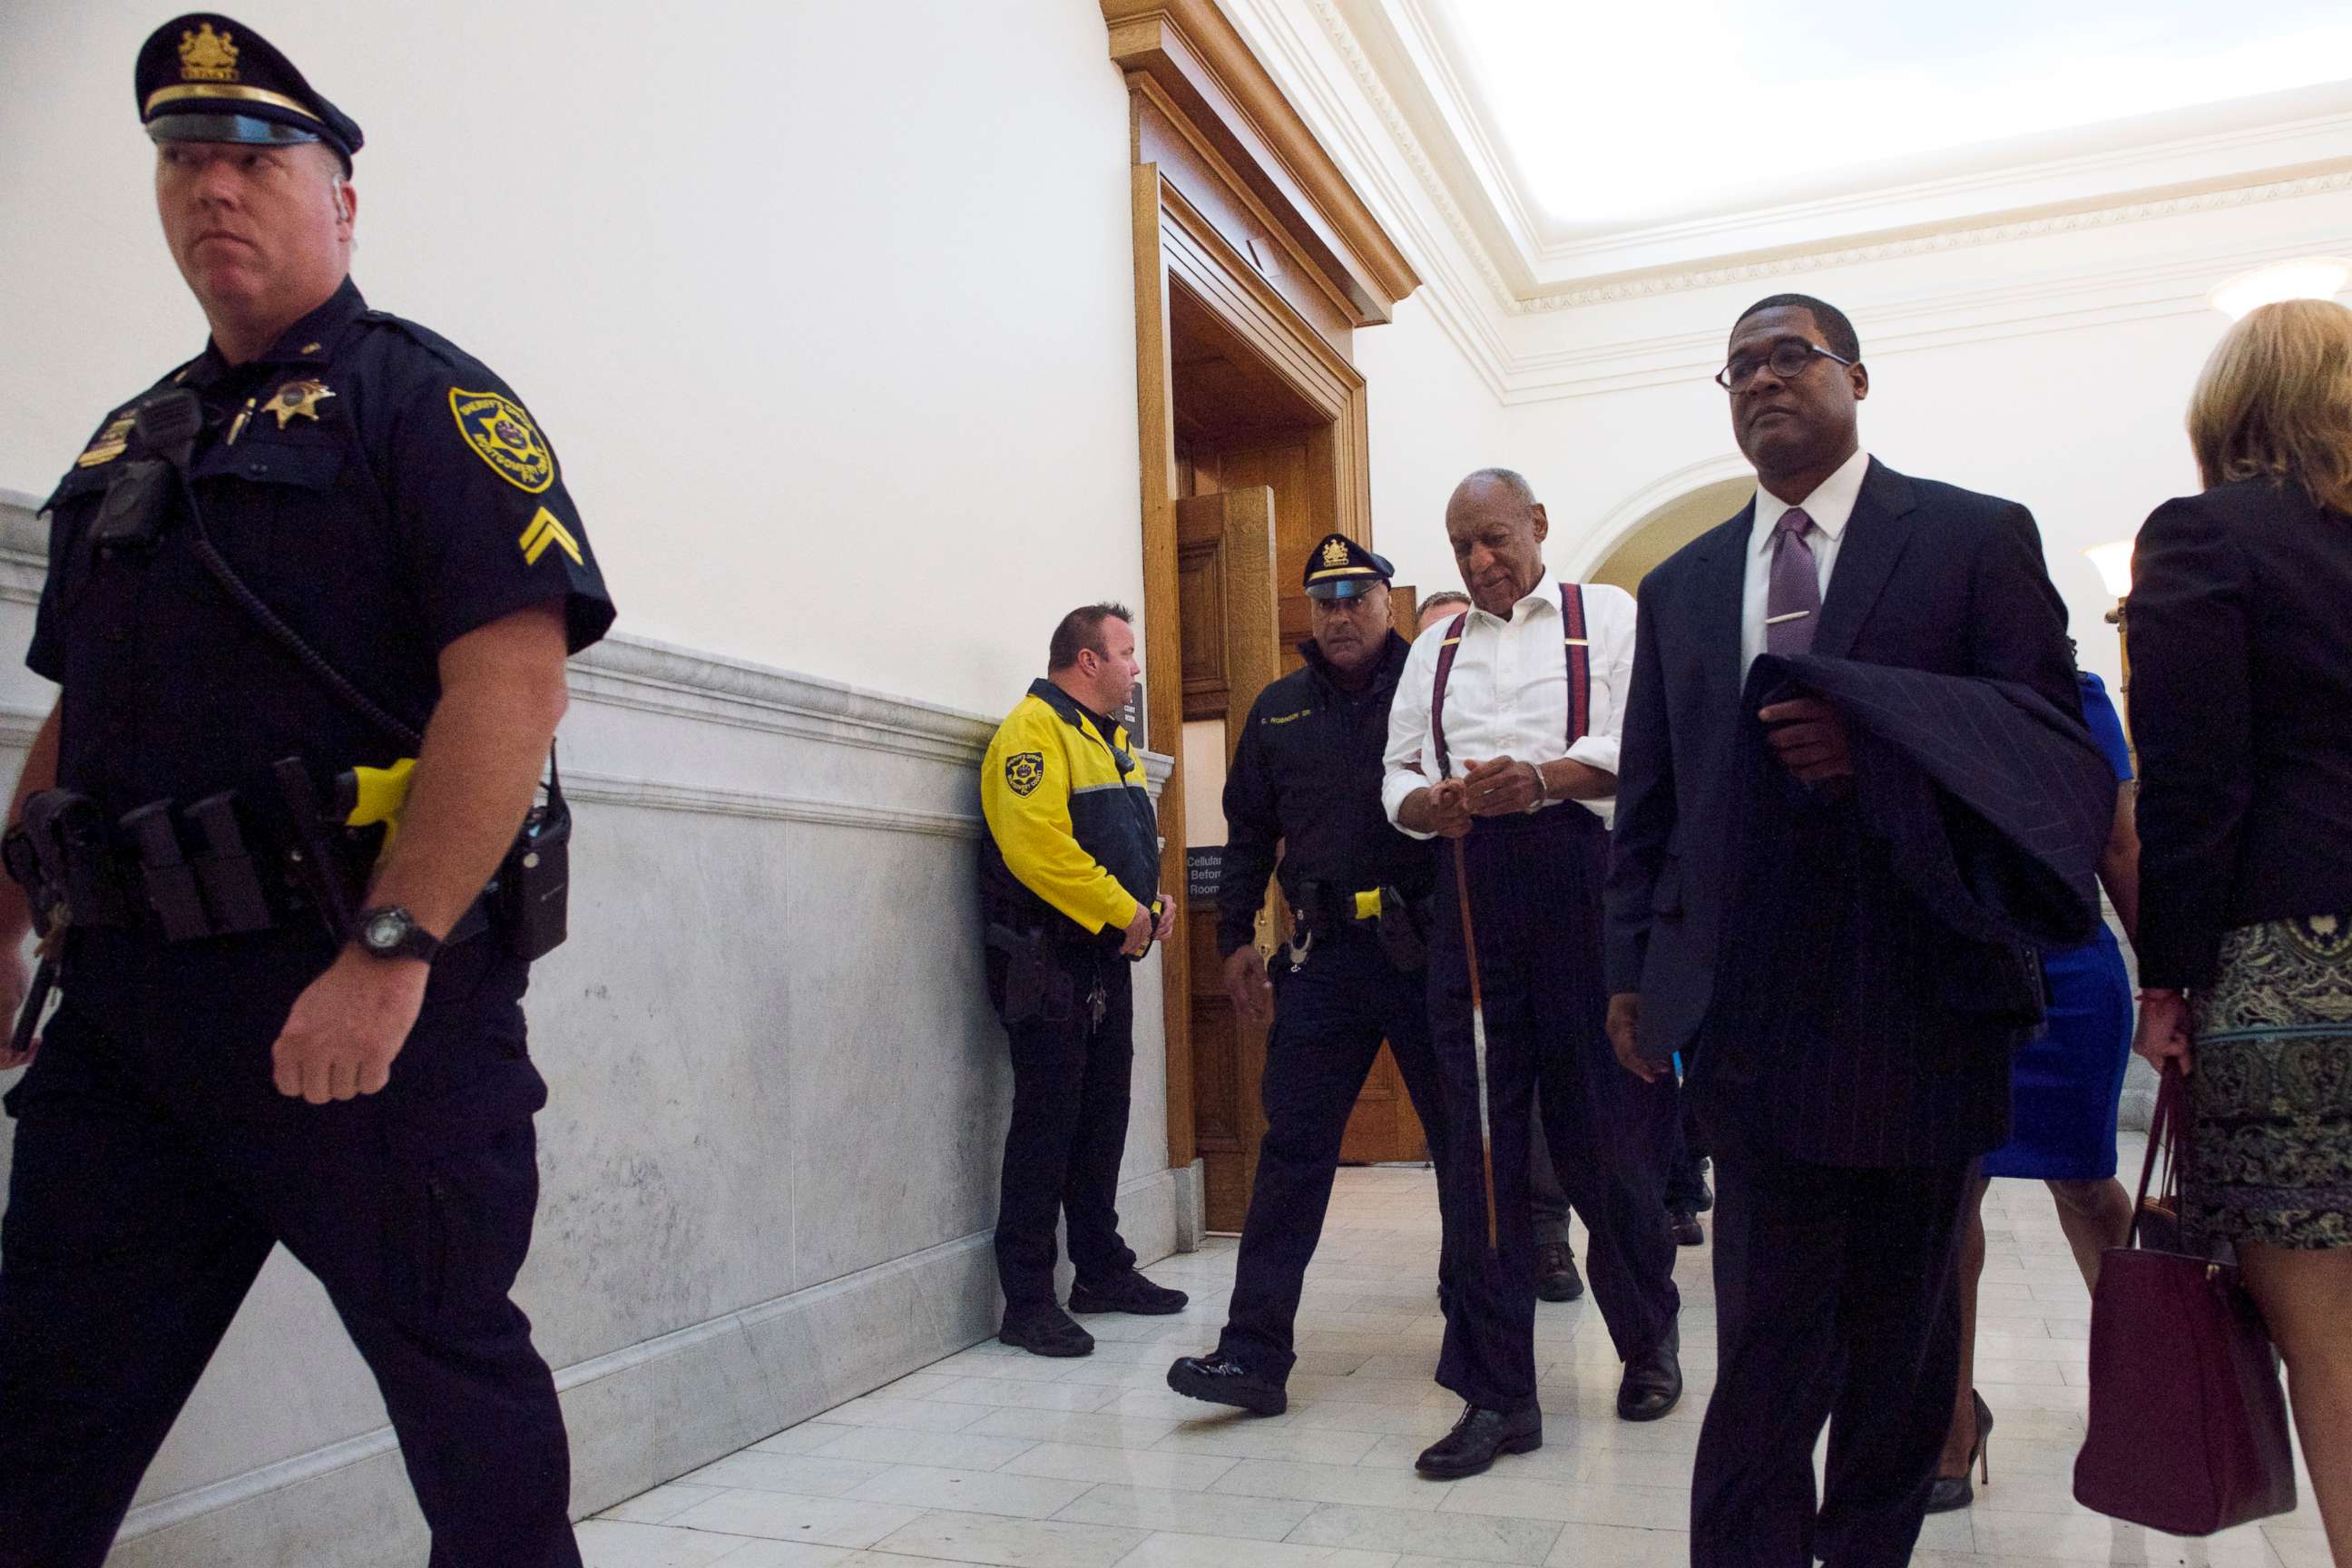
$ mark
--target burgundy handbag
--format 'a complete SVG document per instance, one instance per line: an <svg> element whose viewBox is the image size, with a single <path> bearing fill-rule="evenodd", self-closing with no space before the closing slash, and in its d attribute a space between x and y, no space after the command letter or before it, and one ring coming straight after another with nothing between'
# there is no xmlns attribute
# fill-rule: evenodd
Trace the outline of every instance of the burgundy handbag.
<svg viewBox="0 0 2352 1568"><path fill-rule="evenodd" d="M2200 1536L2294 1509L2296 1493L2286 1410L2275 1352L2236 1268L2164 1247L2178 1247L2178 1183L2189 1136L2187 1089L2176 1067L2167 1066L2157 1100L2132 1228L2125 1246L2105 1251L2090 1322L2088 1433L2074 1467L2074 1496L2094 1511L2175 1535ZM2147 1191L2161 1150L2166 1173L2154 1203Z"/></svg>

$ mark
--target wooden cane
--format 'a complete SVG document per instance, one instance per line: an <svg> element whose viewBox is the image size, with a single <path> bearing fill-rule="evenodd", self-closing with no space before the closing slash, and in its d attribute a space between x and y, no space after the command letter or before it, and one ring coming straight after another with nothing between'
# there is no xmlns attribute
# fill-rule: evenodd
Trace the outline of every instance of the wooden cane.
<svg viewBox="0 0 2352 1568"><path fill-rule="evenodd" d="M1483 1010L1483 995L1468 883L1464 839L1458 837L1452 841L1459 906L1473 1009L1473 1045L1481 1138L1486 1229L1490 1252L1499 1251L1488 1086L1486 1030Z"/></svg>

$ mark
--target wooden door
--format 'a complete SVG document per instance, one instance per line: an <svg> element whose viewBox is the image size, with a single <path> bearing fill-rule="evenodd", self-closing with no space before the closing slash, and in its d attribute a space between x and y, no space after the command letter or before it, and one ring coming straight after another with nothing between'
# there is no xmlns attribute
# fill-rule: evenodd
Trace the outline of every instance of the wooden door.
<svg viewBox="0 0 2352 1568"><path fill-rule="evenodd" d="M1175 503L1184 719L1220 720L1224 726L1228 760L1256 694L1281 672L1276 625L1275 493L1262 484L1181 500ZM1236 1232L1242 1226L1265 1124L1259 1089L1265 1061L1265 1031L1244 1025L1224 993L1215 935L1217 910L1212 900L1202 899L1187 903L1188 1008L1192 1055L1195 1149L1205 1163L1207 1228Z"/></svg>

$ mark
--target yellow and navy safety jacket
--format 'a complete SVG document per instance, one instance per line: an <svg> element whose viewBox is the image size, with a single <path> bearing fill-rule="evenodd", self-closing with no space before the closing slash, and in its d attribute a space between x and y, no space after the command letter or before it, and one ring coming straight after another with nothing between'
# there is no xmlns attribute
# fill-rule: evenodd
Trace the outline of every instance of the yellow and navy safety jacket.
<svg viewBox="0 0 2352 1568"><path fill-rule="evenodd" d="M982 892L988 919L1018 930L1045 929L1058 938L1076 939L1123 930L1157 894L1159 834L1143 773L1122 727L1082 706L1049 680L1039 679L999 727L983 759L980 791L989 835L982 849Z"/></svg>

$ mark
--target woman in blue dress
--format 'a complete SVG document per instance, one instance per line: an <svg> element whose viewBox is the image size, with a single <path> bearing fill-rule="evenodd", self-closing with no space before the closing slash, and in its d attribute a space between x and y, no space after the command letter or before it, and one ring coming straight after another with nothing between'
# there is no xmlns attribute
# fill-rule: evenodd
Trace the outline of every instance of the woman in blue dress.
<svg viewBox="0 0 2352 1568"><path fill-rule="evenodd" d="M1984 1448L1993 1415L1972 1386L1977 1292L1987 1252L1980 1206L1990 1178L2037 1178L2047 1184L2085 1287L2095 1286L2104 1249L2124 1243L2131 1216L2132 1198L2116 1178L2117 1107L2132 1036L2132 994L2122 955L2113 932L2103 923L2092 942L2044 955L2048 1030L2019 1050L2012 1071L2012 1135L2010 1142L1984 1159L1961 1257L1962 1356L1954 1418L1930 1495L1929 1512L1967 1507L1974 1499L1972 1468L1990 1480ZM2085 672L2078 675L2085 721L2119 781L2114 825L2098 874L2128 936L2137 930L2137 847L2130 753L2122 725L2099 678Z"/></svg>

